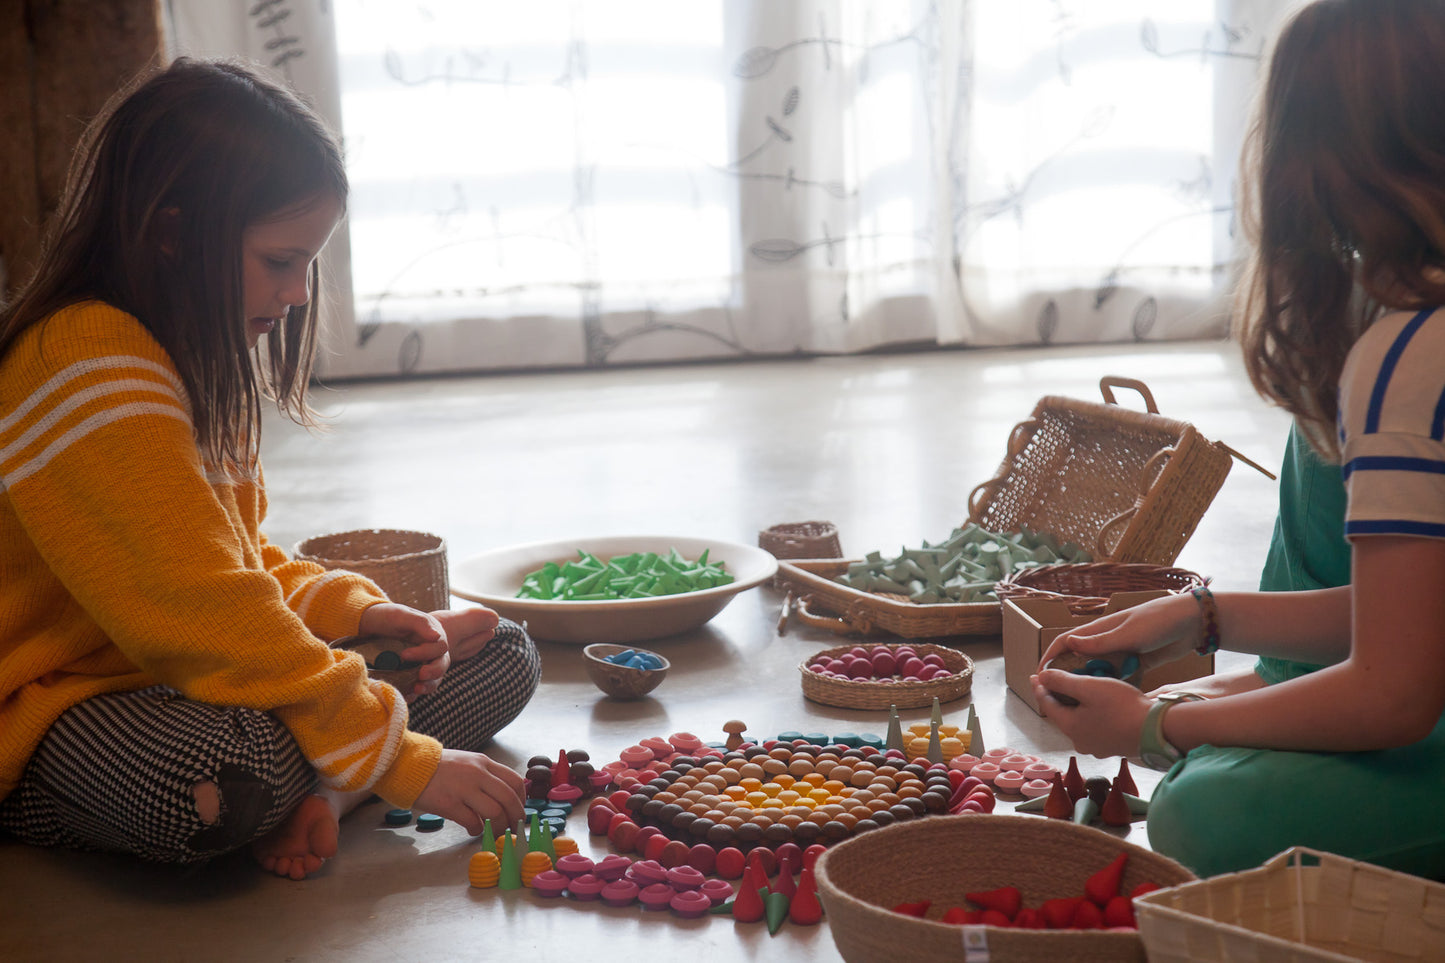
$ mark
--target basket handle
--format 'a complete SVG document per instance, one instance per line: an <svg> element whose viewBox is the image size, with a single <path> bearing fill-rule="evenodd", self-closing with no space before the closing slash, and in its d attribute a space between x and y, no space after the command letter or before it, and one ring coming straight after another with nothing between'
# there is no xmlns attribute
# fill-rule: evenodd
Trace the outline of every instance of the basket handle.
<svg viewBox="0 0 1445 963"><path fill-rule="evenodd" d="M1102 526L1095 542L1095 557L1112 558L1112 553L1108 546L1115 530L1129 522L1143 503L1155 481L1164 468L1167 462L1176 452L1175 447L1171 446L1160 449L1151 456L1142 468L1140 474L1141 480L1140 491L1133 506L1110 519Z"/></svg>
<svg viewBox="0 0 1445 963"><path fill-rule="evenodd" d="M816 615L807 608L812 596L798 596L793 601L792 616L807 625L841 634L861 633L866 635L871 629L871 621L861 614L857 616L859 624L855 624L847 618L837 618Z"/></svg>
<svg viewBox="0 0 1445 963"><path fill-rule="evenodd" d="M1125 378L1120 376L1107 375L1100 379L1099 385L1101 393L1106 403L1111 404L1117 404L1112 388L1128 388L1136 391L1142 396L1147 411L1152 414L1158 414L1159 410L1150 390L1143 382L1136 379Z"/></svg>
<svg viewBox="0 0 1445 963"><path fill-rule="evenodd" d="M1120 513L1107 521L1101 528L1095 542L1094 551L1094 559L1107 559L1112 557L1108 546L1116 529L1127 524L1137 512L1137 505Z"/></svg>
<svg viewBox="0 0 1445 963"><path fill-rule="evenodd" d="M1003 465L995 477L975 486L970 493L967 500L970 521L977 522L981 520L982 506L993 496L994 492L1005 484L1018 457L1030 441L1038 426L1037 420L1029 419L1016 424L1010 434L1007 446L1007 451Z"/></svg>

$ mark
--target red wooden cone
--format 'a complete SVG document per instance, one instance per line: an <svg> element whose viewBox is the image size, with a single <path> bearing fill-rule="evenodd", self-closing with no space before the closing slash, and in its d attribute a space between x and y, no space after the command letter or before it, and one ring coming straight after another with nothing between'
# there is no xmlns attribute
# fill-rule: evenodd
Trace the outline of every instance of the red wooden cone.
<svg viewBox="0 0 1445 963"><path fill-rule="evenodd" d="M565 750L559 750L558 762L552 767L551 787L555 788L569 784L570 766Z"/></svg>
<svg viewBox="0 0 1445 963"><path fill-rule="evenodd" d="M1062 777L1056 774L1055 779L1045 806L1044 815L1052 819L1071 819L1073 814L1073 803L1064 785Z"/></svg>
<svg viewBox="0 0 1445 963"><path fill-rule="evenodd" d="M736 921L748 923L758 922L764 919L766 912L766 906L759 889L766 889L766 879L760 887L757 881L757 874L754 869L754 864L750 863L745 870L736 896L733 903L732 915Z"/></svg>
<svg viewBox="0 0 1445 963"><path fill-rule="evenodd" d="M1072 803L1087 795L1087 790L1078 766L1077 757L1071 756L1067 771L1064 777L1064 786Z"/></svg>
<svg viewBox="0 0 1445 963"><path fill-rule="evenodd" d="M1128 826L1132 821L1132 815L1117 778L1112 785L1100 809L1100 818L1106 825L1115 826Z"/></svg>
<svg viewBox="0 0 1445 963"><path fill-rule="evenodd" d="M1137 796L1138 790L1133 778L1126 758L1121 757L1119 771L1114 781L1114 785L1119 788L1122 792Z"/></svg>
<svg viewBox="0 0 1445 963"><path fill-rule="evenodd" d="M823 911L816 894L816 885L812 868L809 866L804 868L789 907L789 919L792 923L800 925L816 925L821 921Z"/></svg>

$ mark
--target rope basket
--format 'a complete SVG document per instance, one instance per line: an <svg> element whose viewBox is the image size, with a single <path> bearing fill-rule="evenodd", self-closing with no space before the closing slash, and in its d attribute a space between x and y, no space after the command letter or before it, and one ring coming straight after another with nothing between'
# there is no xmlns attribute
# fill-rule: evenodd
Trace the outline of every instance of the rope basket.
<svg viewBox="0 0 1445 963"><path fill-rule="evenodd" d="M854 646L842 646L821 650L799 665L804 696L811 701L840 708L879 710L895 706L901 709L930 706L935 697L941 704L959 699L970 692L974 664L967 655L952 648L924 643L900 643L884 645L892 651L906 644L921 657L931 654L939 656L950 673L948 677L925 680L905 680L885 683L876 681L829 678L808 670L807 665L820 657L836 657L848 653ZM875 643L868 648L877 648L882 643Z"/></svg>
<svg viewBox="0 0 1445 963"><path fill-rule="evenodd" d="M833 523L826 521L808 521L775 525L759 533L758 545L779 559L790 558L840 558L842 553L838 530Z"/></svg>
<svg viewBox="0 0 1445 963"><path fill-rule="evenodd" d="M1050 565L1015 572L997 584L995 590L1000 599L1049 598L1065 601L1074 615L1102 615L1112 594L1120 592L1163 590L1177 595L1207 584L1205 579L1195 573L1179 568L1135 563L1094 562Z"/></svg>
<svg viewBox="0 0 1445 963"><path fill-rule="evenodd" d="M1135 903L1141 935L1151 963L1183 963L1197 961L1228 963L1370 960L1404 963L1445 960L1445 884L1297 846L1274 857L1256 869L1220 875L1147 894Z"/></svg>
<svg viewBox="0 0 1445 963"><path fill-rule="evenodd" d="M449 608L448 574L445 542L440 536L424 532L386 529L373 529L314 536L296 544L293 555L296 559L314 562L326 568L351 571L369 578L393 601L427 612Z"/></svg>
<svg viewBox="0 0 1445 963"><path fill-rule="evenodd" d="M818 890L837 949L848 963L925 963L964 960L962 927L936 922L950 906L969 907L965 893L1017 885L1026 906L1037 907L1050 898L1083 896L1085 881L1124 850L1129 852L1121 889L1126 893L1145 880L1167 888L1196 878L1175 861L1099 830L1067 821L1005 815L932 816L860 834L827 850L815 864ZM993 963L1024 961L1088 963L1145 962L1144 944L1136 932L1008 929L980 926L969 931L982 935ZM893 905L924 900L932 901L926 919L892 912Z"/></svg>

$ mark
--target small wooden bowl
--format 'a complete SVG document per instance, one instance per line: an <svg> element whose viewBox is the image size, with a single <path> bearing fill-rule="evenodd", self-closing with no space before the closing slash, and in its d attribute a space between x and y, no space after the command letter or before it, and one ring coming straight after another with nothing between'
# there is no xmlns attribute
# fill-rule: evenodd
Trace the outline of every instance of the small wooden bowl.
<svg viewBox="0 0 1445 963"><path fill-rule="evenodd" d="M670 667L670 662L659 654L633 646L604 643L595 643L584 647L584 658L589 676L595 685L610 697L622 700L638 699L647 694L663 681ZM653 670L631 668L606 661L606 657L628 650L652 655L661 661L663 667Z"/></svg>

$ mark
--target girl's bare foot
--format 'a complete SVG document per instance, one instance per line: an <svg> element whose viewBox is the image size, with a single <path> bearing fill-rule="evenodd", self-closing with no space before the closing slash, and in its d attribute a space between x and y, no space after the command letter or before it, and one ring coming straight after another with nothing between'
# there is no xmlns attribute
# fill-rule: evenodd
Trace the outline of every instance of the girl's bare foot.
<svg viewBox="0 0 1445 963"><path fill-rule="evenodd" d="M288 816L284 823L251 846L252 854L263 868L280 876L300 880L318 871L327 859L335 855L338 849L339 816L328 799L320 795L310 795Z"/></svg>

